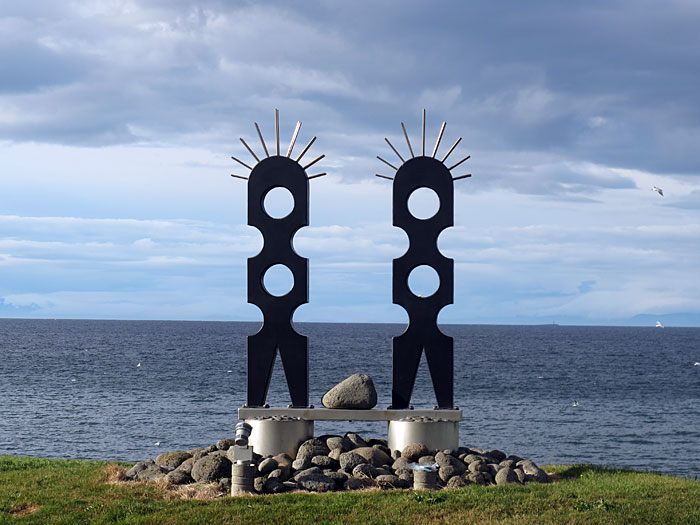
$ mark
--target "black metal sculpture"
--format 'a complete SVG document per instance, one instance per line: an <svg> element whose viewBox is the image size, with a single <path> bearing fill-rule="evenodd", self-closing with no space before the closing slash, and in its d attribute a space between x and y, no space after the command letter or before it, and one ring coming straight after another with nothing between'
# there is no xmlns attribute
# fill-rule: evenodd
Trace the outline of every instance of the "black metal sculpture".
<svg viewBox="0 0 700 525"><path fill-rule="evenodd" d="M401 123L411 157L407 162L386 137L386 141L402 162L399 169L379 156L377 158L397 171L395 177L377 176L393 180L393 225L402 228L408 235L409 247L406 253L393 261L393 303L401 306L408 312L409 324L404 333L393 338L393 365L392 408L397 409L409 408L421 355L424 350L439 408L453 408L453 339L439 331L436 318L443 307L453 303L454 273L454 261L441 254L437 245L437 239L443 230L454 225L454 192L453 181L471 176L468 174L453 178L450 171L464 162L469 155L449 168L443 163L462 139L457 140L440 162L435 157L447 123L443 123L431 156L425 156L425 109L423 112L422 156L415 157L405 126ZM422 219L413 215L409 208L409 198L414 191L421 188L428 188L436 193L440 202L438 211L431 217ZM436 291L428 297L419 296L409 288L409 274L423 264L437 272L440 282Z"/></svg>
<svg viewBox="0 0 700 525"><path fill-rule="evenodd" d="M323 154L302 168L299 162L317 137L312 138L296 160L290 158L302 122L298 122L285 157L280 155L279 132L279 112L275 109L276 155L270 156L257 123L254 123L266 157L261 161L244 140L239 139L258 162L253 168L235 157L231 157L252 171L248 178L237 175L232 176L248 180L248 224L257 228L262 233L264 245L259 254L248 259L248 302L259 307L263 314L263 324L259 332L247 338L248 373L247 378L247 406L264 406L276 356L279 350L293 407L305 407L309 406L308 393L308 359L307 338L293 330L292 319L294 312L299 306L308 302L308 259L298 255L293 248L293 237L300 228L308 225L309 209L309 179L326 175L322 173L308 177L305 170L323 158ZM265 287L264 278L269 269L279 263L291 271L294 281L291 290L280 296L274 295ZM295 204L289 214L281 218L273 218L265 208L265 198L272 189L282 187L290 192Z"/></svg>

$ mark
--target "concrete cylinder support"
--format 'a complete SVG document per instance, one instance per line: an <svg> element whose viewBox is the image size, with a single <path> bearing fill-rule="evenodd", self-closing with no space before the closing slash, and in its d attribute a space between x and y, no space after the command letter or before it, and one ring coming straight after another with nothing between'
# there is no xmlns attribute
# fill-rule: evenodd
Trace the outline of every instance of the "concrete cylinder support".
<svg viewBox="0 0 700 525"><path fill-rule="evenodd" d="M413 488L416 490L437 490L437 471L416 470L414 473L414 483Z"/></svg>
<svg viewBox="0 0 700 525"><path fill-rule="evenodd" d="M231 496L237 496L246 495L254 493L254 481L256 470L255 464L245 463L234 463L232 466L231 491Z"/></svg>
<svg viewBox="0 0 700 525"><path fill-rule="evenodd" d="M314 422L296 418L272 417L270 418L246 419L247 423L251 425L252 429L249 442L253 449L254 453L264 456L285 453L294 458L300 444L304 441L313 437L314 427Z"/></svg>
<svg viewBox="0 0 700 525"><path fill-rule="evenodd" d="M423 443L430 449L436 450L455 449L459 448L459 422L455 421L437 420L422 418L418 420L412 419L397 420L388 422L388 447L392 450L403 450L407 445L415 443Z"/></svg>

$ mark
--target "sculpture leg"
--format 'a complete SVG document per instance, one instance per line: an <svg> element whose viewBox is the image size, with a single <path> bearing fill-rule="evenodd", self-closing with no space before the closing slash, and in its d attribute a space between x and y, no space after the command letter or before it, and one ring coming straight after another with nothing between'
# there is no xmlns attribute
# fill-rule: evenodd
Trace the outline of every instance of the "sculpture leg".
<svg viewBox="0 0 700 525"><path fill-rule="evenodd" d="M397 409L404 409L409 408L411 397L420 360L422 350L422 346L412 341L410 337L406 337L407 333L403 335L393 338L393 359L392 408Z"/></svg>
<svg viewBox="0 0 700 525"><path fill-rule="evenodd" d="M248 369L247 380L247 406L264 406L270 382L276 354L276 343L262 331L254 335L247 337L247 365Z"/></svg>
<svg viewBox="0 0 700 525"><path fill-rule="evenodd" d="M437 403L439 408L451 409L454 407L453 402L453 338L441 334L435 346L426 346L425 350L426 358L430 373L436 397Z"/></svg>
<svg viewBox="0 0 700 525"><path fill-rule="evenodd" d="M308 378L308 350L307 337L295 333L293 337L289 337L280 348L280 353L287 383L290 394L293 407L309 407Z"/></svg>

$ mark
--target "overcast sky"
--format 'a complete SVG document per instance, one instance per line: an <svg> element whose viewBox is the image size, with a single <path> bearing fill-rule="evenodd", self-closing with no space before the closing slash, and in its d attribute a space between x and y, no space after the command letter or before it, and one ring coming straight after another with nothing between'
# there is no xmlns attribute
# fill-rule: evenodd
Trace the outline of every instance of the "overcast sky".
<svg viewBox="0 0 700 525"><path fill-rule="evenodd" d="M262 154L253 123L258 122L269 145L274 142L274 108L279 108L283 148L288 144L297 120L303 122L296 150L318 135L309 155L327 155L309 173L328 172L328 176L311 181L311 224L296 235L295 249L310 260L310 303L297 310L296 321L406 322L406 312L391 303L391 261L406 251L407 235L391 225L391 183L373 175L392 173L375 155L397 161L383 137L408 154L399 123L404 121L414 144L420 142L421 108L427 108L427 141L431 149L443 120L448 122L440 153L462 136L453 158L472 157L453 173L474 175L455 183L455 226L441 234L440 249L455 260L455 304L441 311L442 323L530 323L629 324L642 314L673 322L682 313L686 324L700 324L700 4L691 0L555 2L284 1L270 2L159 0L45 1L2 2L0 12L0 317L261 320L259 309L246 303L246 262L263 244L258 231L246 225L246 183L228 175L247 172L229 157L255 162L238 139L242 137Z"/></svg>

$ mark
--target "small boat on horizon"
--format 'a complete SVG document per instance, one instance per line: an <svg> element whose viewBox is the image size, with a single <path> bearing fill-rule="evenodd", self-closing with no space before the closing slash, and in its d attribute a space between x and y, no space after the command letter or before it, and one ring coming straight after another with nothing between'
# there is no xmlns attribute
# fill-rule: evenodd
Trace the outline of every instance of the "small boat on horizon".
<svg viewBox="0 0 700 525"><path fill-rule="evenodd" d="M655 327L660 328L665 328L663 324L659 321L657 321Z"/></svg>

